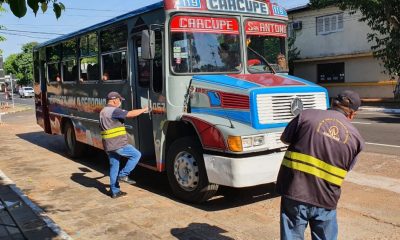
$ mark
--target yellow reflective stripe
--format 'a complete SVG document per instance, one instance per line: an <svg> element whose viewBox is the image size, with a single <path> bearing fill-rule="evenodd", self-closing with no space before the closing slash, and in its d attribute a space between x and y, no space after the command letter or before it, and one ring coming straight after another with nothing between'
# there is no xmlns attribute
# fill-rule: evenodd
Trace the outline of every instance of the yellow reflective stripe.
<svg viewBox="0 0 400 240"><path fill-rule="evenodd" d="M307 163L324 170L325 171L340 177L343 178L346 176L347 172L346 170L336 167L316 158L308 155L296 152L293 152L287 151L285 155L288 158Z"/></svg>
<svg viewBox="0 0 400 240"><path fill-rule="evenodd" d="M290 168L307 173L313 175L317 177L325 180L336 185L341 186L343 179L340 178L332 175L315 167L301 163L288 160L289 159L284 158L281 164L289 168Z"/></svg>
<svg viewBox="0 0 400 240"><path fill-rule="evenodd" d="M122 127L118 127L103 131L100 133L103 135L111 134L119 131L123 131L121 130L125 131L125 127L124 126Z"/></svg>
<svg viewBox="0 0 400 240"><path fill-rule="evenodd" d="M106 134L102 135L103 140L104 139L107 139L116 137L124 135L127 133L126 130L122 130L122 131L109 134Z"/></svg>

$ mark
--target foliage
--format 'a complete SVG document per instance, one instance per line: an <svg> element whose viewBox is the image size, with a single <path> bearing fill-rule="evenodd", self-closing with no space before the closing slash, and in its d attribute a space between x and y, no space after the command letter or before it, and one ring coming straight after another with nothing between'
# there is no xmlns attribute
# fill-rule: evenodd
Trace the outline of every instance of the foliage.
<svg viewBox="0 0 400 240"><path fill-rule="evenodd" d="M367 38L369 42L373 42L372 51L373 49L374 56L381 60L387 72L392 75L400 74L400 0L311 0L310 2L313 7L318 8L331 5L335 5L339 7L343 10L349 10L352 15L356 11L360 11L363 16L359 21L366 22L373 32L369 33Z"/></svg>
<svg viewBox="0 0 400 240"><path fill-rule="evenodd" d="M19 79L17 83L20 85L30 85L33 80L33 48L39 43L33 42L22 45L22 52L17 54L12 54L5 59L4 68L7 74L13 74L15 78Z"/></svg>
<svg viewBox="0 0 400 240"><path fill-rule="evenodd" d="M27 11L27 5L31 8L35 15L36 15L39 9L39 4L43 13L47 11L48 7L48 5L52 4L54 13L57 19L61 16L62 11L64 11L65 7L62 3L57 0L0 0L0 6L4 3L9 5L10 9L14 15L20 18L26 15Z"/></svg>
<svg viewBox="0 0 400 240"><path fill-rule="evenodd" d="M294 44L296 39L295 31L293 31L293 33L292 37L289 37L288 40L288 59L289 73L290 75L294 75L294 65L295 67L294 61L299 58L300 52L297 47L296 48Z"/></svg>
<svg viewBox="0 0 400 240"><path fill-rule="evenodd" d="M0 13L5 12L5 10L0 4ZM1 36L0 37L0 42L7 40L6 39L5 37ZM0 25L0 30L5 28L4 27L4 26ZM2 55L2 51L0 48L0 55Z"/></svg>

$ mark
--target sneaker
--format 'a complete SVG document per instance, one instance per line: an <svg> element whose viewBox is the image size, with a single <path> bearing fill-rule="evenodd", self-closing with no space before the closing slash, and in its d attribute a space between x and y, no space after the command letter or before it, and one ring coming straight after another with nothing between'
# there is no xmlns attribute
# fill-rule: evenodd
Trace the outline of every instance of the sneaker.
<svg viewBox="0 0 400 240"><path fill-rule="evenodd" d="M119 181L124 182L130 184L136 184L136 180L135 182L134 180L129 178L128 176L123 176L125 177L119 177L118 179Z"/></svg>
<svg viewBox="0 0 400 240"><path fill-rule="evenodd" d="M120 191L115 194L113 194L112 193L111 198L115 199L116 198L122 197L127 195L127 193L125 192Z"/></svg>

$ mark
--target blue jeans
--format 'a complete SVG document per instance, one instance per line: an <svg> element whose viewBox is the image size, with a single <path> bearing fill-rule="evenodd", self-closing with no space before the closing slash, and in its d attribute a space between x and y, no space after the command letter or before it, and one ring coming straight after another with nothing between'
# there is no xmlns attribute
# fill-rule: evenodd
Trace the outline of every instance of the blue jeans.
<svg viewBox="0 0 400 240"><path fill-rule="evenodd" d="M138 163L141 156L141 153L131 145L128 144L123 147L116 150L107 152L109 158L110 168L110 187L112 194L117 194L120 190L120 185L119 187L118 177L123 177L128 176ZM120 164L120 159L123 157L129 158L124 168L119 172Z"/></svg>
<svg viewBox="0 0 400 240"><path fill-rule="evenodd" d="M304 239L304 232L309 222L310 224L312 240L337 240L338 230L336 210L331 210L319 207L282 197L281 202L280 231L282 240L293 240Z"/></svg>

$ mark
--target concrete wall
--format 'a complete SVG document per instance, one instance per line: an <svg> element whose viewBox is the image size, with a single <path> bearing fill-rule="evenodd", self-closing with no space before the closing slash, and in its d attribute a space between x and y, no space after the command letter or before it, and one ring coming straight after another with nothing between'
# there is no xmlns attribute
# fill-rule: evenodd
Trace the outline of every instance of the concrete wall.
<svg viewBox="0 0 400 240"><path fill-rule="evenodd" d="M332 56L347 54L371 52L371 45L367 40L367 34L371 29L364 23L358 21L361 15L360 12L350 16L347 12L344 12L343 18L343 22L344 26L342 31L330 33L325 35L316 35L316 21L317 17L329 15L343 12L336 7L332 7L319 10L309 10L291 14L289 11L289 18L293 21L302 21L302 30L295 30L296 38L295 46L302 51L301 52L299 57L303 59L306 58L311 58Z"/></svg>
<svg viewBox="0 0 400 240"><path fill-rule="evenodd" d="M362 98L393 98L393 91L395 84L388 75L382 73L384 69L377 59L373 58L371 48L372 44L367 41L367 33L372 31L365 23L357 21L362 14L358 13L351 15L347 12L343 12L343 30L338 32L329 33L324 35L317 35L317 17L340 13L343 11L335 7L331 7L319 10L313 10L307 9L291 13L289 9L289 18L293 21L302 21L302 30L295 30L296 39L295 45L300 51L299 59L295 63L294 75L316 83L317 83L317 64L344 62L345 74L345 83L330 83L321 85L327 87L329 92L330 96L335 96L340 91L344 89L351 89L358 92Z"/></svg>

